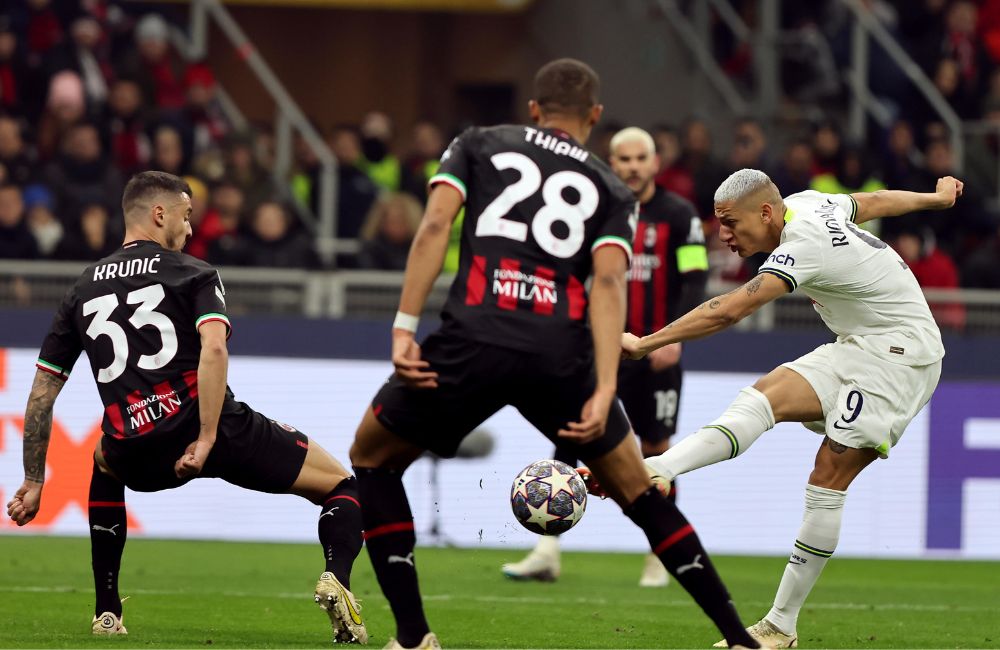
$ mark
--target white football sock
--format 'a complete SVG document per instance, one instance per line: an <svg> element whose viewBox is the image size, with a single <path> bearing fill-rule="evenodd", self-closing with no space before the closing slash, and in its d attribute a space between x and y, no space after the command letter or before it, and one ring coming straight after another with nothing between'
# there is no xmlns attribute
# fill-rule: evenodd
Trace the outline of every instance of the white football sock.
<svg viewBox="0 0 1000 650"><path fill-rule="evenodd" d="M558 536L554 536L540 535L534 551L534 552L547 557L558 557L560 553L559 538Z"/></svg>
<svg viewBox="0 0 1000 650"><path fill-rule="evenodd" d="M798 615L806 599L838 543L846 492L806 484L805 515L790 560L786 567L776 594L774 605L765 618L786 634L795 634Z"/></svg>
<svg viewBox="0 0 1000 650"><path fill-rule="evenodd" d="M648 458L644 461L661 475L670 480L688 471L733 458L742 453L765 432L775 425L774 415L769 401L764 394L751 386L742 389L737 397L720 417L693 434L688 436L659 456Z"/></svg>

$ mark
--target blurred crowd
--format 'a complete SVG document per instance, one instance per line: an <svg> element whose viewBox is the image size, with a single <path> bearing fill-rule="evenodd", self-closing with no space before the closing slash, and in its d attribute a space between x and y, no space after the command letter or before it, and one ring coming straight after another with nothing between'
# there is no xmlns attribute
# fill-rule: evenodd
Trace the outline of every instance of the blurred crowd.
<svg viewBox="0 0 1000 650"><path fill-rule="evenodd" d="M171 25L156 13L131 14L128 5L104 0L21 0L0 13L0 259L98 260L119 244L122 230L118 200L125 181L138 170L160 169L186 177L192 189L194 235L187 252L218 265L321 268L312 233L298 216L303 210L317 213L321 165L306 141L295 141L292 177L274 182L275 140L269 124L237 133L222 110L213 72L206 64L186 62L171 44ZM783 2L781 64L784 115L792 105L797 118L770 126L752 118L736 118L727 130L694 116L678 125L650 124L661 162L657 183L695 202L715 243L712 195L719 182L738 167L756 167L769 173L785 195L808 189L830 192L872 191L884 188L932 191L939 176L957 173L950 135L936 113L873 43L869 75L882 103L894 117L889 129L873 124L866 142L850 142L842 127L848 99L841 72L849 68L849 23L839 2ZM426 183L454 130L423 121L400 133L388 114L374 110L356 124L317 125L338 161L337 238L358 241L356 250L337 256L338 267L402 270L426 200ZM865 4L905 46L962 119L1000 123L1000 0L865 0ZM1000 220L996 207L1000 136L969 141L965 163L966 193L954 210L875 222L878 233L899 251L925 288L1000 287ZM752 48L721 31L714 40L718 59L737 83L752 83ZM751 276L760 260L741 261L724 249L712 252L712 273L735 282ZM606 157L609 137L624 124L602 124L590 145L596 155ZM756 0L733 1L743 18L754 27ZM960 328L962 313L944 311L938 317ZM457 266L457 228L446 268Z"/></svg>

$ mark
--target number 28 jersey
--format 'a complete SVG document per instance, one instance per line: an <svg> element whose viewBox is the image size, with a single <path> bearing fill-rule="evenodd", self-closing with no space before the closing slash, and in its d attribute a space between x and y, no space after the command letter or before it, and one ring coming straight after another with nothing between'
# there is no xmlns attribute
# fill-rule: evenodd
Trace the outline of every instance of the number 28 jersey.
<svg viewBox="0 0 1000 650"><path fill-rule="evenodd" d="M588 300L585 283L592 271L592 252L603 245L618 246L630 257L637 216L635 196L609 169L566 133L556 129L506 125L468 129L452 142L442 157L440 171L429 180L431 185L446 183L460 192L466 205L462 229L459 269L442 313L442 332L522 351L561 355L590 349L591 343L586 318Z"/></svg>
<svg viewBox="0 0 1000 650"><path fill-rule="evenodd" d="M217 271L205 263L182 253L168 250L151 241L135 241L87 268L64 298L41 349L36 367L66 380L81 352L86 350L104 407L103 432L118 439L151 434L160 435L199 423L197 372L202 347L198 327L209 321L222 321L229 331L223 287ZM227 389L227 406L233 398Z"/></svg>

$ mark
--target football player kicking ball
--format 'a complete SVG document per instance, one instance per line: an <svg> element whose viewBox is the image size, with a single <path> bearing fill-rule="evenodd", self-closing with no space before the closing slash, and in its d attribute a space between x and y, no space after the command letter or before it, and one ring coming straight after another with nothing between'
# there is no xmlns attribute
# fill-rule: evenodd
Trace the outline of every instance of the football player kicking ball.
<svg viewBox="0 0 1000 650"><path fill-rule="evenodd" d="M635 198L627 187L582 147L601 113L596 73L580 61L561 59L545 65L535 77L535 99L528 105L536 127L508 125L465 130L446 150L439 173L432 178L428 206L409 255L398 314L392 332L395 373L380 390L363 417L350 453L358 480L369 557L398 627L390 648L440 648L425 618L415 569L413 519L402 480L404 470L427 450L449 458L469 432L505 405L513 405L550 440L569 445L607 487L610 495L643 531L662 562L716 624L731 645L758 646L742 626L727 591L690 524L670 501L651 483L615 392L625 313L625 276L635 228ZM418 345L413 335L429 291L442 266L452 222L465 204L459 269L443 311L441 328ZM589 297L583 283L593 274Z"/></svg>
<svg viewBox="0 0 1000 650"><path fill-rule="evenodd" d="M63 301L42 346L24 420L24 482L7 505L7 513L20 527L29 523L40 510L54 403L81 352L86 350L104 407L103 435L96 446L88 506L96 600L92 632L99 635L126 635L118 589L119 571L127 533L124 488L148 492L176 488L197 477L216 477L251 490L299 495L321 507L317 529L327 565L316 587L315 600L329 614L335 641L367 643L367 633L350 588L350 570L363 542L356 482L333 457L299 431L273 421L235 400L227 385L229 322L219 273L205 263L180 252L190 236L191 191L182 179L162 172L144 172L132 177L124 191L125 243L118 251L87 268Z"/></svg>
<svg viewBox="0 0 1000 650"><path fill-rule="evenodd" d="M783 198L765 173L745 168L727 178L715 192L715 211L720 221L720 239L743 258L761 252L772 252L756 276L744 286L709 301L655 333L641 338L625 333L622 354L637 359L665 345L705 337L729 327L783 294L802 288L837 339L796 360L782 365L744 390L721 416L646 464L668 480L686 472L740 455L777 422L799 422L824 436L806 487L804 520L770 612L748 630L761 644L778 647L797 647L797 618L806 598L838 543L846 491L856 476L877 457L886 458L913 417L928 402L938 383L944 351L939 331L913 273L891 247L855 225L877 218L952 207L962 192L963 183L949 176L938 180L935 193L896 191L831 195L807 191Z"/></svg>

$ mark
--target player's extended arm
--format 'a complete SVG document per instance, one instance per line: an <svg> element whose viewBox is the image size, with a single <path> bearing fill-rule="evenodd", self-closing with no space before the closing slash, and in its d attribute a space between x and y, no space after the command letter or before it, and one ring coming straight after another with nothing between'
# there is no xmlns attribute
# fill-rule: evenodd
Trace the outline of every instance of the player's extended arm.
<svg viewBox="0 0 1000 650"><path fill-rule="evenodd" d="M215 443L221 411L225 398L228 372L227 325L219 321L209 321L202 324L199 330L201 341L201 349L197 373L200 422L199 434L197 440L190 444L183 455L175 462L175 473L182 478L199 474L202 470L211 450Z"/></svg>
<svg viewBox="0 0 1000 650"><path fill-rule="evenodd" d="M37 370L27 404L24 419L23 453L24 481L7 506L7 513L19 527L31 522L39 510L42 489L45 478L46 456L51 434L54 402L66 381L46 371Z"/></svg>
<svg viewBox="0 0 1000 650"><path fill-rule="evenodd" d="M705 292L708 276L707 271L696 270L681 274L681 296L678 303L678 311L685 313L695 308L705 300ZM653 371L663 371L679 363L682 352L682 343L675 343L663 347L650 354L650 366Z"/></svg>
<svg viewBox="0 0 1000 650"><path fill-rule="evenodd" d="M629 358L638 359L655 350L668 344L702 338L723 330L738 322L764 305L788 292L788 286L785 281L769 273L760 273L744 285L726 294L711 299L655 333L640 338L630 334L624 334L622 344L622 353Z"/></svg>
<svg viewBox="0 0 1000 650"><path fill-rule="evenodd" d="M625 253L618 246L603 246L593 252L593 279L589 299L589 317L593 340L596 377L596 390L584 406L579 421L567 424L567 428L559 431L559 435L579 443L585 443L603 434L611 404L615 397L617 386L617 375L620 358L620 342L624 329L626 302L626 283L625 276L628 261Z"/></svg>
<svg viewBox="0 0 1000 650"><path fill-rule="evenodd" d="M850 195L858 205L854 221L859 224L878 218L897 216L919 211L948 209L954 205L957 198L963 194L964 182L949 176L938 178L935 191L926 193L897 190L884 190L868 193L854 193Z"/></svg>
<svg viewBox="0 0 1000 650"><path fill-rule="evenodd" d="M436 373L427 371L428 363L420 359L420 349L415 340L416 322L422 312L428 295L441 270L448 246L451 227L463 204L462 194L452 186L441 183L432 188L421 224L415 236L408 256L398 315L392 331L393 342L392 358L397 374L411 386L425 388L436 387Z"/></svg>

